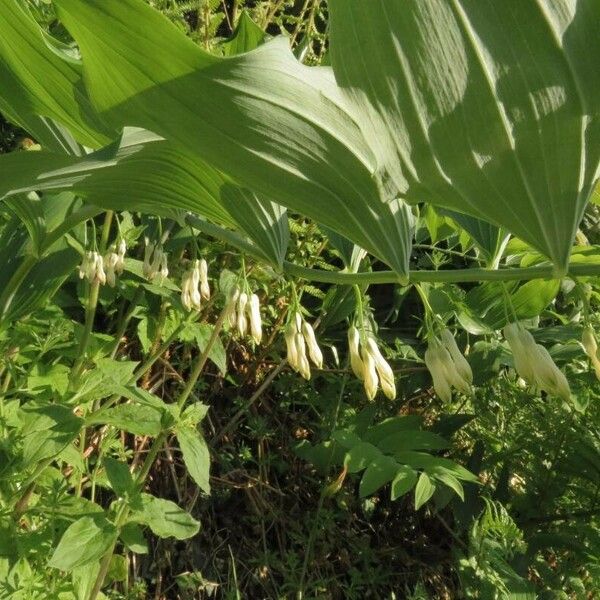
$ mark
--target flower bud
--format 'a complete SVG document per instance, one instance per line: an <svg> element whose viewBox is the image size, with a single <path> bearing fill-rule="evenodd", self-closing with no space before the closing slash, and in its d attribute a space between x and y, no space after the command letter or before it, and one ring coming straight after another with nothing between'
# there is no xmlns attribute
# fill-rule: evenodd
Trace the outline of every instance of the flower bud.
<svg viewBox="0 0 600 600"><path fill-rule="evenodd" d="M284 336L286 344L287 354L287 360L290 365L294 370L299 371L299 365L298 354L295 342L296 329L294 324L291 322L286 326Z"/></svg>
<svg viewBox="0 0 600 600"><path fill-rule="evenodd" d="M448 351L461 378L469 384L473 383L473 375L472 370L468 362L458 347L455 338L448 329L444 329L441 333L442 342Z"/></svg>
<svg viewBox="0 0 600 600"><path fill-rule="evenodd" d="M367 341L367 349L369 353L373 358L377 372L381 382L381 386L384 393L388 399L393 400L396 396L395 377L392 369L381 353L379 348L373 338L369 338Z"/></svg>
<svg viewBox="0 0 600 600"><path fill-rule="evenodd" d="M547 349L538 344L534 345L532 362L535 367L535 377L537 386L548 393L556 395L566 400L570 399L571 393L568 382L561 370L557 367Z"/></svg>
<svg viewBox="0 0 600 600"><path fill-rule="evenodd" d="M237 324L237 316L236 312L237 304L239 298L240 292L239 288L236 286L230 290L229 295L226 306L227 307L226 316L229 326L233 329Z"/></svg>
<svg viewBox="0 0 600 600"><path fill-rule="evenodd" d="M508 343L513 354L513 359L514 367L519 376L521 377L531 385L535 383L534 371L530 361L531 347L528 351L523 344L524 340L530 345L529 337L520 335L521 326L518 323L514 322L506 325L503 329L504 336Z"/></svg>
<svg viewBox="0 0 600 600"><path fill-rule="evenodd" d="M236 322L238 331L240 336L244 336L247 330L247 320L245 312L248 301L248 297L245 292L241 292L239 296L237 308L237 320Z"/></svg>
<svg viewBox="0 0 600 600"><path fill-rule="evenodd" d="M294 333L294 339L298 360L298 370L303 377L308 380L310 377L310 367L306 355L306 347L304 338L302 333Z"/></svg>
<svg viewBox="0 0 600 600"><path fill-rule="evenodd" d="M318 345L313 328L310 324L304 321L302 325L302 332L304 336L311 360L316 367L320 369L323 367L323 355Z"/></svg>
<svg viewBox="0 0 600 600"><path fill-rule="evenodd" d="M202 296L205 300L210 300L210 289L208 279L208 266L206 260L202 259L199 264L200 278L200 292Z"/></svg>
<svg viewBox="0 0 600 600"><path fill-rule="evenodd" d="M167 278L169 274L167 259L167 254L161 252L160 261L160 274L161 280L163 280Z"/></svg>
<svg viewBox="0 0 600 600"><path fill-rule="evenodd" d="M191 294L190 292L191 288L191 276L189 272L185 272L183 276L181 288L181 299L182 303L186 310L191 311L192 307Z"/></svg>
<svg viewBox="0 0 600 600"><path fill-rule="evenodd" d="M116 266L120 257L115 252L109 252L104 258L104 264L106 276L106 281L110 287L114 287L116 282Z"/></svg>
<svg viewBox="0 0 600 600"><path fill-rule="evenodd" d="M591 326L587 326L584 330L582 336L582 344L587 355L592 363L597 379L600 380L600 357L598 351L598 347L593 329Z"/></svg>
<svg viewBox="0 0 600 600"><path fill-rule="evenodd" d="M373 400L377 393L379 381L375 365L375 361L367 349L363 348L361 353L362 363L364 366L364 387L369 400Z"/></svg>
<svg viewBox="0 0 600 600"><path fill-rule="evenodd" d="M434 389L439 398L446 403L450 403L452 399L451 387L446 375L446 371L440 359L437 343L436 345L429 345L425 353L425 363L432 377Z"/></svg>
<svg viewBox="0 0 600 600"><path fill-rule="evenodd" d="M351 367L355 375L359 380L363 380L365 367L361 358L359 349L360 339L360 335L357 328L355 326L351 326L348 330L348 339Z"/></svg>
<svg viewBox="0 0 600 600"><path fill-rule="evenodd" d="M262 321L260 311L259 297L255 294L251 294L249 301L248 308L251 334L256 344L260 344L262 337Z"/></svg>

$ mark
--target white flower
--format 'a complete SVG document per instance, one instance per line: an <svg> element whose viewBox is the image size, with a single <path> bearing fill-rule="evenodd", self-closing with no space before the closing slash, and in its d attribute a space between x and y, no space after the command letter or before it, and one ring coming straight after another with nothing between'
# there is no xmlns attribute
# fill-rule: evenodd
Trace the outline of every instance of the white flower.
<svg viewBox="0 0 600 600"><path fill-rule="evenodd" d="M321 350L318 345L313 328L310 324L305 321L302 324L302 332L308 348L310 357L313 363L317 368L322 369L323 365L323 355Z"/></svg>
<svg viewBox="0 0 600 600"><path fill-rule="evenodd" d="M375 365L381 384L382 390L388 399L393 400L396 396L395 376L392 369L381 353L379 348L373 338L369 338L367 341L367 348L369 353L373 358Z"/></svg>
<svg viewBox="0 0 600 600"><path fill-rule="evenodd" d="M200 285L200 292L202 297L206 300L210 300L210 289L208 279L208 267L207 263L205 259L201 259L199 263Z"/></svg>
<svg viewBox="0 0 600 600"><path fill-rule="evenodd" d="M124 239L121 239L118 245L117 254L118 259L114 267L117 274L120 275L124 272L124 260L127 247Z"/></svg>
<svg viewBox="0 0 600 600"><path fill-rule="evenodd" d="M359 346L360 342L360 335L358 330L355 326L351 326L348 330L348 340L350 359L351 367L356 377L362 381L364 378L364 372L365 368L362 360L360 354Z"/></svg>
<svg viewBox="0 0 600 600"><path fill-rule="evenodd" d="M472 384L473 380L473 375L472 370L468 362L457 346L456 340L449 330L445 328L441 333L441 340L445 347L449 352L456 369L461 378L469 384Z"/></svg>
<svg viewBox="0 0 600 600"><path fill-rule="evenodd" d="M240 292L239 288L236 286L230 290L229 295L226 306L226 317L229 325L231 329L235 328L237 324L237 303L239 298Z"/></svg>
<svg viewBox="0 0 600 600"><path fill-rule="evenodd" d="M191 283L191 275L189 271L186 271L183 275L181 287L181 299L182 303L186 310L191 311L192 307L191 295L190 291Z"/></svg>
<svg viewBox="0 0 600 600"><path fill-rule="evenodd" d="M250 332L256 344L260 344L262 337L262 321L260 311L260 305L258 296L255 294L251 294L247 308L248 308L250 327Z"/></svg>
<svg viewBox="0 0 600 600"><path fill-rule="evenodd" d="M287 353L287 360L289 364L295 371L299 371L299 365L298 354L295 341L295 337L298 332L295 323L289 322L285 330L284 336L286 345Z"/></svg>
<svg viewBox="0 0 600 600"><path fill-rule="evenodd" d="M106 276L106 281L110 287L114 287L116 282L116 266L119 260L119 256L114 252L109 252L104 258L104 264Z"/></svg>
<svg viewBox="0 0 600 600"><path fill-rule="evenodd" d="M82 279L85 277L88 281L91 281L94 275L95 269L93 251L87 251L84 255L81 265L79 267L79 278Z"/></svg>
<svg viewBox="0 0 600 600"><path fill-rule="evenodd" d="M600 359L598 351L598 347L594 331L590 325L584 328L582 335L582 344L587 355L592 363L597 379L600 380Z"/></svg>
<svg viewBox="0 0 600 600"><path fill-rule="evenodd" d="M92 281L104 285L106 282L106 275L104 269L103 259L101 255L97 252L93 252L94 272Z"/></svg>
<svg viewBox="0 0 600 600"><path fill-rule="evenodd" d="M295 348L296 346L297 360L298 371L306 380L310 379L310 368L306 354L306 347L304 338L301 332L297 332L294 336Z"/></svg>
<svg viewBox="0 0 600 600"><path fill-rule="evenodd" d="M520 377L521 377L531 385L534 383L534 372L530 361L530 357L523 343L526 338L522 338L520 334L520 326L516 323L508 323L503 329L504 337L508 342L513 354L513 361L515 369Z"/></svg>
<svg viewBox="0 0 600 600"><path fill-rule="evenodd" d="M248 296L245 292L241 292L239 296L237 308L237 316L236 325L240 336L244 336L247 330L247 320L245 312L248 301Z"/></svg>
<svg viewBox="0 0 600 600"><path fill-rule="evenodd" d="M434 389L439 398L446 403L450 403L452 398L451 385L446 371L446 367L443 363L440 356L438 344L430 344L425 353L425 363L432 377Z"/></svg>
<svg viewBox="0 0 600 600"><path fill-rule="evenodd" d="M167 278L169 274L167 259L167 254L163 253L161 249L160 263L160 267L159 274L160 272L161 281Z"/></svg>
<svg viewBox="0 0 600 600"><path fill-rule="evenodd" d="M361 356L364 367L364 386L368 399L372 400L375 398L378 388L379 381L374 359L367 348L362 348Z"/></svg>

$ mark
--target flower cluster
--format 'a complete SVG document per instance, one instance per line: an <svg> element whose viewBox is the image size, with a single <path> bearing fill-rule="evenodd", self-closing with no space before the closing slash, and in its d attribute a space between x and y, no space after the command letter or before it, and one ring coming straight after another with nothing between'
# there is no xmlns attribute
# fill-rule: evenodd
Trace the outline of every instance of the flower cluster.
<svg viewBox="0 0 600 600"><path fill-rule="evenodd" d="M149 281L153 281L157 275L160 275L160 282L167 278L169 273L167 261L167 255L163 250L162 244L158 243L151 243L147 236L145 239L145 246L143 268L143 274Z"/></svg>
<svg viewBox="0 0 600 600"><path fill-rule="evenodd" d="M79 275L80 279L86 278L91 283L96 283L103 285L107 283L113 288L116 282L116 275L121 275L124 269L124 258L126 250L125 240L121 240L118 245L118 249L113 245L110 250L104 257L96 251L87 251L79 268Z"/></svg>
<svg viewBox="0 0 600 600"><path fill-rule="evenodd" d="M432 338L425 353L425 363L432 376L434 388L437 395L445 402L451 401L453 387L463 394L471 394L473 377L472 370L468 362L458 347L455 338L448 329L443 329L440 335L440 339Z"/></svg>
<svg viewBox="0 0 600 600"><path fill-rule="evenodd" d="M262 321L260 311L260 303L257 295L253 293L249 294L240 290L237 286L231 292L228 302L228 315L230 327L237 329L240 336L245 336L249 329L250 334L257 345L262 341Z"/></svg>
<svg viewBox="0 0 600 600"><path fill-rule="evenodd" d="M600 380L600 354L594 331L590 325L584 328L582 336L582 344L587 355L592 363L597 379Z"/></svg>
<svg viewBox="0 0 600 600"><path fill-rule="evenodd" d="M570 388L567 379L554 362L547 349L536 343L531 333L519 323L515 322L506 325L503 330L504 335L512 351L515 369L519 375L530 385L567 400L570 398Z"/></svg>
<svg viewBox="0 0 600 600"><path fill-rule="evenodd" d="M298 311L290 319L285 330L285 339L287 350L287 359L290 366L308 380L310 377L310 367L306 351L308 348L308 355L315 366L320 369L323 367L323 355L321 350L318 345L313 327L303 319Z"/></svg>
<svg viewBox="0 0 600 600"><path fill-rule="evenodd" d="M364 382L364 387L369 400L374 400L380 383L383 393L391 400L396 398L396 390L394 374L389 364L382 355L375 341L371 336L361 340L360 332L355 326L351 326L348 331L348 339L350 359L352 369L357 378Z"/></svg>
<svg viewBox="0 0 600 600"><path fill-rule="evenodd" d="M208 281L208 267L205 259L194 260L193 266L184 273L181 288L181 298L183 306L189 311L193 308L196 310L201 310L201 299L210 300L210 289Z"/></svg>

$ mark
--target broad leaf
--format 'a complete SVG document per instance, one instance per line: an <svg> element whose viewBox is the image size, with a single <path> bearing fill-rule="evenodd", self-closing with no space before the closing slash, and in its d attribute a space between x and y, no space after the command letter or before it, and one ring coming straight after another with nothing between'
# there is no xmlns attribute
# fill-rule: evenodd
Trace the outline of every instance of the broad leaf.
<svg viewBox="0 0 600 600"><path fill-rule="evenodd" d="M404 465L400 465L392 482L391 489L391 501L396 500L411 490L417 481L417 472L409 467Z"/></svg>
<svg viewBox="0 0 600 600"><path fill-rule="evenodd" d="M121 404L115 407L106 409L93 413L86 418L86 422L88 425L100 423L101 424L108 424L136 435L146 435L155 437L161 432L163 412L149 406L129 403L127 404Z"/></svg>
<svg viewBox="0 0 600 600"><path fill-rule="evenodd" d="M69 571L79 566L85 565L98 559L110 548L117 538L117 528L103 516L95 516L93 517L83 517L76 521L66 530L49 562L49 566L65 571Z"/></svg>
<svg viewBox="0 0 600 600"><path fill-rule="evenodd" d="M436 488L435 484L429 477L426 472L422 472L420 475L415 487L415 510L417 510L431 498Z"/></svg>
<svg viewBox="0 0 600 600"><path fill-rule="evenodd" d="M210 489L209 475L210 469L210 455L208 447L203 437L195 427L179 427L176 432L177 437L183 456L185 464L189 473L196 483L205 493L210 494Z"/></svg>
<svg viewBox="0 0 600 600"><path fill-rule="evenodd" d="M375 492L393 479L398 471L398 464L393 458L381 455L371 462L364 472L359 487L359 494L361 498L367 497Z"/></svg>
<svg viewBox="0 0 600 600"><path fill-rule="evenodd" d="M186 539L195 535L199 529L199 523L185 511L169 500L159 498L143 493L132 506L133 510L130 518L132 522L138 522L149 526L152 531L159 537L174 537L177 539Z"/></svg>
<svg viewBox="0 0 600 600"><path fill-rule="evenodd" d="M503 226L551 258L559 274L565 273L573 238L598 173L600 150L600 73L597 67L600 45L596 24L600 21L600 4L595 0L503 0L408 0L401 2L350 0L330 0L331 60L338 84L344 88L350 100L360 107L360 125L376 156L381 172L393 180L402 197L412 202L427 201Z"/></svg>

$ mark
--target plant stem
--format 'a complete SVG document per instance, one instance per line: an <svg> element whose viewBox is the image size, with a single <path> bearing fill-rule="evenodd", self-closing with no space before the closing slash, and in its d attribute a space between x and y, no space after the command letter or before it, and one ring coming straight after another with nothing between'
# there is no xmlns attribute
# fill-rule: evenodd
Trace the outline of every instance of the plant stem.
<svg viewBox="0 0 600 600"><path fill-rule="evenodd" d="M3 319L8 311L16 293L26 277L38 260L34 255L28 255L24 257L19 266L13 274L0 296L1 319Z"/></svg>
<svg viewBox="0 0 600 600"><path fill-rule="evenodd" d="M490 270L482 268L473 268L437 271L415 270L409 272L409 283L429 282L436 283L450 283L492 281L516 281L538 279L556 279L554 268L551 264L537 266L520 268L508 268L496 270ZM341 285L400 284L400 276L392 271L384 271L355 273L326 271L304 267L285 261L283 265L283 270L286 274L311 281ZM567 277L600 277L600 264L570 264L567 273Z"/></svg>
<svg viewBox="0 0 600 600"><path fill-rule="evenodd" d="M207 361L212 348L220 333L228 313L228 307L226 303L215 324L210 338L203 352L200 354L186 385L177 401L177 406L181 410L190 396ZM136 478L136 487L141 489L160 450L164 444L169 434L169 430L163 430L155 439ZM116 544L116 541L102 558L100 569L93 588L88 600L96 600L104 582ZM129 508L126 504L122 504L116 517L115 524L118 530L124 525L129 513Z"/></svg>

